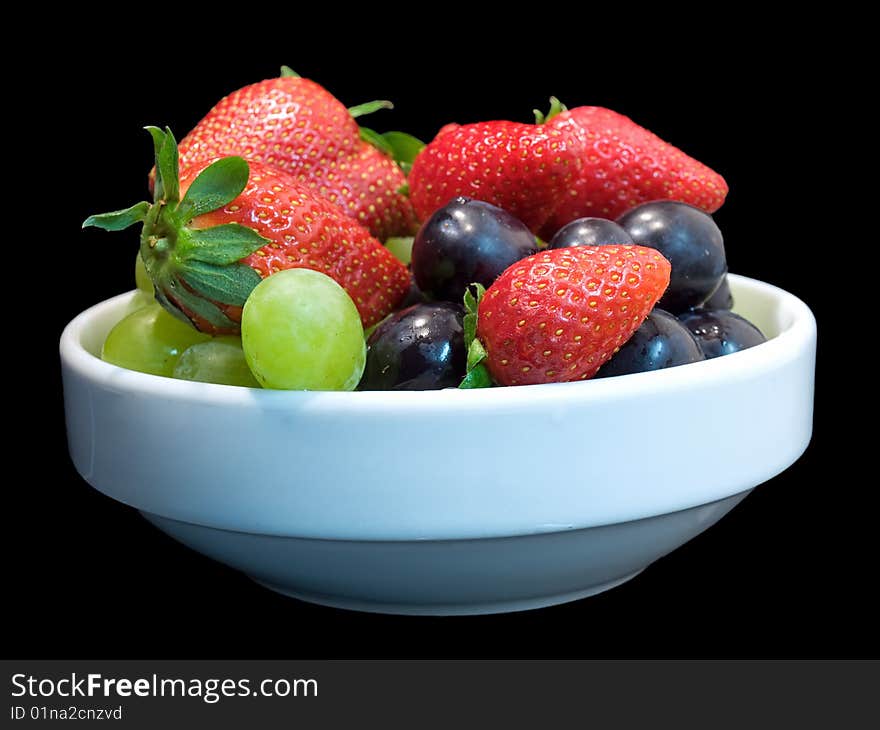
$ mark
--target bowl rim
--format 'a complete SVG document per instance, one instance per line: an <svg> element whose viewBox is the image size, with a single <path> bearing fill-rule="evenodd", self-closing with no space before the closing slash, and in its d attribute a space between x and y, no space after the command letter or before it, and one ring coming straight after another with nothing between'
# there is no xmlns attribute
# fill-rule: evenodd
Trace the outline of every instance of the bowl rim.
<svg viewBox="0 0 880 730"><path fill-rule="evenodd" d="M126 390L179 402L213 403L236 407L283 408L306 401L323 409L382 411L415 408L475 407L503 402L510 405L555 399L602 400L635 396L658 389L686 389L696 376L702 381L736 379L795 357L815 337L816 325L813 313L802 300L777 286L755 279L730 273L729 278L734 289L755 291L772 297L784 322L780 332L763 343L729 355L667 369L573 382L479 389L462 391L454 388L420 391L292 391L252 388L182 380L130 370L106 362L86 349L81 340L97 317L132 297L136 290L129 291L93 305L72 319L62 331L59 348L63 366L94 382L112 382L114 390Z"/></svg>

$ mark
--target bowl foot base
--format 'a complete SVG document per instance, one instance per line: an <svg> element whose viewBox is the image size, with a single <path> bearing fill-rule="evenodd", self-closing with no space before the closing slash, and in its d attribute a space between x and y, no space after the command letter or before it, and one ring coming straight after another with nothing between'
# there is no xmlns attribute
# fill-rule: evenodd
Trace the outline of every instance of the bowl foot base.
<svg viewBox="0 0 880 730"><path fill-rule="evenodd" d="M643 570L639 570L622 577L581 590L559 594L493 602L456 604L416 604L373 602L344 597L308 593L295 590L254 578L255 582L275 592L306 602L337 608L356 611L387 614L437 616L478 615L504 613L531 610L570 602L598 594L616 587L637 576Z"/></svg>

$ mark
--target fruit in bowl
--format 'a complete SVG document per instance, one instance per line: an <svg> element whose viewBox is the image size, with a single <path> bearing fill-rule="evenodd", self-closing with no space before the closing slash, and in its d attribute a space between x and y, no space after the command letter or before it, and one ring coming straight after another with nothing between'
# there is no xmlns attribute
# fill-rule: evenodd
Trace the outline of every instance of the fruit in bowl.
<svg viewBox="0 0 880 730"><path fill-rule="evenodd" d="M815 324L805 304L770 285L728 273L723 238L710 213L723 203L726 187L719 175L609 110L556 108L533 125L498 122L443 128L427 146L400 132L358 131L353 115L311 82L281 79L250 86L221 102L179 145L169 129L149 128L154 143L153 200L85 221L109 231L141 225L135 292L99 304L70 322L61 344L70 450L78 470L94 487L139 510L160 529L277 590L329 605L402 613L476 613L536 607L589 595L618 584L713 523L757 485L795 461L810 435ZM436 452L456 454L456 476L413 466L436 461ZM633 423L656 425L633 458ZM693 452L732 466L724 473L693 464ZM318 99L300 116L296 98ZM685 456L678 447L683 438L695 446Z"/></svg>

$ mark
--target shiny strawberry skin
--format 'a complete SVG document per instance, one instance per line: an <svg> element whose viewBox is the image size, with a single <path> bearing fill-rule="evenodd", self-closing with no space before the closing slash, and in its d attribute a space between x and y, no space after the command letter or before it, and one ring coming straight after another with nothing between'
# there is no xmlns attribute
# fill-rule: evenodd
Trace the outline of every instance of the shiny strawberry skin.
<svg viewBox="0 0 880 730"><path fill-rule="evenodd" d="M418 228L418 224L413 206L401 188L407 182L401 170L393 160L369 144L362 144L358 153L338 162L327 170L313 170L313 180L306 182L314 190L346 210L349 215L368 228L380 241L392 236L414 235Z"/></svg>
<svg viewBox="0 0 880 730"><path fill-rule="evenodd" d="M547 241L566 223L582 217L591 216L614 219L632 207L650 200L670 199L688 203L709 213L715 212L723 203L729 189L724 178L713 170L619 113L602 107L582 106L553 117L545 126L562 131L578 140L581 165L571 187L561 199L539 233Z"/></svg>
<svg viewBox="0 0 880 730"><path fill-rule="evenodd" d="M503 272L482 298L478 308L477 335L487 353L485 364L494 381L502 386L576 381L593 377L598 370L635 332L667 288L670 274L670 263L654 249L629 245L567 248L543 251L516 263Z"/></svg>
<svg viewBox="0 0 880 730"><path fill-rule="evenodd" d="M405 175L391 159L360 139L359 127L345 106L317 83L300 77L281 77L262 81L237 90L218 102L179 144L181 167L187 167L197 162L224 156L239 155L250 161L260 162L290 173L317 193L341 206L347 214L368 226L373 234L381 239L396 235L409 235L415 231L415 216L409 199L397 190L407 183Z"/></svg>
<svg viewBox="0 0 880 730"><path fill-rule="evenodd" d="M519 219L534 232L538 231L576 179L580 165L575 149L579 139L563 127L559 128L503 121L491 121L465 125L447 124L416 158L409 178L410 196L418 216L424 220L454 197L465 196L484 201L505 209Z"/></svg>
<svg viewBox="0 0 880 730"><path fill-rule="evenodd" d="M410 177L411 199L421 220L459 194L493 203L515 215L544 240L550 240L562 226L578 218L588 216L614 219L633 206L650 200L671 199L685 202L712 213L722 205L729 189L722 176L626 117L607 108L583 106L558 114L544 124L535 125L496 121L465 125L446 125L416 159Z"/></svg>
<svg viewBox="0 0 880 730"><path fill-rule="evenodd" d="M191 228L207 228L227 223L238 223L251 228L272 242L241 260L263 277L289 268L310 268L329 275L347 291L358 308L365 327L371 326L389 314L405 295L410 285L410 277L406 268L362 226L347 216L334 204L318 195L291 176L266 164L249 161L250 175L244 191L229 204L193 219ZM180 188L183 194L195 178L212 161L208 160L181 170ZM236 321L240 321L240 307L223 307L224 312ZM191 316L202 331L212 332L213 328Z"/></svg>

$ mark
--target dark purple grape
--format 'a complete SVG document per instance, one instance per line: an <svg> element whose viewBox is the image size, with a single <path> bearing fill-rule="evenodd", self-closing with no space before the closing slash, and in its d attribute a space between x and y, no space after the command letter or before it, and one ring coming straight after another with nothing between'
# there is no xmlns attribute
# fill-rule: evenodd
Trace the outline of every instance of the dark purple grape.
<svg viewBox="0 0 880 730"><path fill-rule="evenodd" d="M721 283L718 288L701 307L701 309L712 310L731 310L734 302L726 274L722 279Z"/></svg>
<svg viewBox="0 0 880 730"><path fill-rule="evenodd" d="M706 359L699 345L688 329L681 324L673 315L663 310L655 308L632 336L609 361L602 366L595 377L606 377L662 369L696 362Z"/></svg>
<svg viewBox="0 0 880 730"><path fill-rule="evenodd" d="M359 386L359 390L427 390L457 387L465 375L466 357L463 328L463 308L455 303L439 302L417 304L390 316L380 324L369 337L365 369Z"/></svg>
<svg viewBox="0 0 880 730"><path fill-rule="evenodd" d="M554 235L549 244L550 249L580 246L619 245L634 244L633 240L627 231L613 221L601 218L591 217L585 217L573 221L565 225Z"/></svg>
<svg viewBox="0 0 880 730"><path fill-rule="evenodd" d="M697 208L677 201L655 201L642 204L624 213L617 221L630 235L636 244L657 249L672 265L670 285L657 305L676 315L704 304L718 288L727 271L727 266L722 234L711 216Z"/></svg>
<svg viewBox="0 0 880 730"><path fill-rule="evenodd" d="M536 238L525 225L509 213L488 203L458 196L435 212L422 226L416 235L412 250L412 270L419 288L431 299L461 302L467 285L478 282L488 288L503 271L518 260L537 252Z"/></svg>
<svg viewBox="0 0 880 730"><path fill-rule="evenodd" d="M718 357L749 348L767 340L757 327L741 316L726 310L710 310L698 309L679 316L679 320L695 337L707 359Z"/></svg>
<svg viewBox="0 0 880 730"><path fill-rule="evenodd" d="M407 308L415 304L422 303L426 301L425 297L415 281L414 276L410 272L410 286L404 298L396 308L399 311Z"/></svg>

